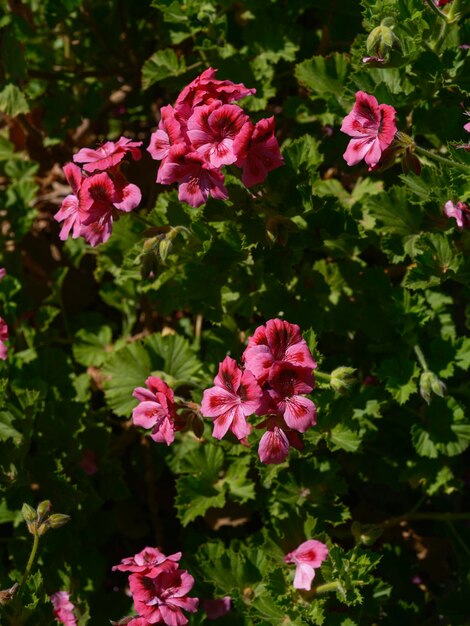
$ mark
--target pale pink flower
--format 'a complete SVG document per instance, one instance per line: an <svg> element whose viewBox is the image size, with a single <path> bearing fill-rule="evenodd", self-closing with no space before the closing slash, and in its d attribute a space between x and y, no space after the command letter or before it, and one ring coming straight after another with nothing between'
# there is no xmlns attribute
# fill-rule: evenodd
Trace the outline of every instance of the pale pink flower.
<svg viewBox="0 0 470 626"><path fill-rule="evenodd" d="M72 238L77 238L80 234L81 225L79 199L79 194L82 182L84 178L79 167L72 163L69 163L64 166L63 170L67 181L71 187L73 192L64 199L58 212L54 215L54 219L59 222L64 222L59 235L61 240L66 240L72 229Z"/></svg>
<svg viewBox="0 0 470 626"><path fill-rule="evenodd" d="M193 148L207 160L213 168L217 168L234 163L238 158L234 150L234 141L244 124L248 121L248 117L239 106L230 104L222 105L215 101L212 105L196 107L192 115L187 121L187 133Z"/></svg>
<svg viewBox="0 0 470 626"><path fill-rule="evenodd" d="M174 400L174 394L171 388L163 381L159 378L154 376L149 376L146 381L147 389L140 387L136 388L132 395L139 400L139 403L133 411L132 418L135 425L141 426L146 429L152 429L150 435L153 440L160 443L165 442L168 446L173 442L175 437L174 433L177 428L175 421L176 417L176 412Z"/></svg>
<svg viewBox="0 0 470 626"><path fill-rule="evenodd" d="M316 364L308 347L300 332L299 326L280 319L272 319L267 321L266 326L262 325L257 328L253 336L249 338L248 344L243 354L243 358L246 367L254 374L261 385L265 383L268 379L271 368L275 362L285 362L305 368L316 369Z"/></svg>
<svg viewBox="0 0 470 626"><path fill-rule="evenodd" d="M171 146L182 143L186 144L183 134L182 127L176 116L176 111L170 104L160 109L161 118L156 131L151 136L150 143L147 149L154 160L162 160L168 156Z"/></svg>
<svg viewBox="0 0 470 626"><path fill-rule="evenodd" d="M379 105L375 97L362 91L358 91L353 109L344 119L340 130L352 137L343 156L350 167L363 159L370 167L374 167L380 160L383 151L392 143L397 129L395 121L396 110L391 106L384 104Z"/></svg>
<svg viewBox="0 0 470 626"><path fill-rule="evenodd" d="M453 217L456 221L459 229L463 229L470 228L470 209L466 204L459 201L455 204L449 200L444 207L444 214L449 218Z"/></svg>
<svg viewBox="0 0 470 626"><path fill-rule="evenodd" d="M219 439L223 438L229 429L230 429L239 440L244 439L251 431L251 427L246 418L255 413L259 408L263 394L253 374L249 370L242 371L237 365L235 360L227 356L219 365L219 370L217 375L214 379L215 386L204 391L201 407L201 412L204 416L214 418L213 436Z"/></svg>
<svg viewBox="0 0 470 626"><path fill-rule="evenodd" d="M182 626L189 621L183 614L183 610L193 613L197 611L199 599L186 596L194 585L194 578L185 570L177 570L159 572L155 577L148 577L138 573L130 574L129 579L129 585L134 601L135 608L138 614L152 624L163 623L169 626Z"/></svg>
<svg viewBox="0 0 470 626"><path fill-rule="evenodd" d="M69 593L65 591L58 591L50 596L50 599L53 605L53 613L55 618L65 626L76 626L77 622L74 613L75 608L70 599Z"/></svg>
<svg viewBox="0 0 470 626"><path fill-rule="evenodd" d="M201 603L203 609L206 613L208 620L214 620L225 615L230 611L231 607L231 596L226 596L219 599L203 599Z"/></svg>
<svg viewBox="0 0 470 626"><path fill-rule="evenodd" d="M83 169L87 172L91 173L97 170L102 171L106 170L120 163L127 153L129 152L134 160L139 160L141 156L140 146L143 145L141 141L136 142L122 136L117 142L108 141L95 150L88 148L83 148L73 156L73 162L83 164Z"/></svg>
<svg viewBox="0 0 470 626"><path fill-rule="evenodd" d="M277 411L282 415L288 427L298 432L302 433L316 424L316 408L313 402L302 395L312 391L314 382L312 369L301 367L285 362L275 362L270 368L268 393L276 407Z"/></svg>
<svg viewBox="0 0 470 626"><path fill-rule="evenodd" d="M464 129L469 132L470 132L470 122L468 122L468 123L464 125ZM466 115L469 116L470 116L470 112L466 112Z"/></svg>
<svg viewBox="0 0 470 626"><path fill-rule="evenodd" d="M8 347L4 344L9 338L9 331L8 326L4 319L0 317L0 360L6 360L8 351Z"/></svg>
<svg viewBox="0 0 470 626"><path fill-rule="evenodd" d="M320 567L322 563L328 556L328 547L323 543L316 540L309 540L300 544L296 549L284 556L285 563L293 563L297 566L294 581L294 588L299 589L310 590L313 579L315 575L315 569Z"/></svg>
<svg viewBox="0 0 470 626"><path fill-rule="evenodd" d="M182 553L178 552L168 556L165 555L157 548L146 547L134 556L125 558L117 565L112 567L113 571L118 571L145 574L147 576L154 577L162 571L177 569Z"/></svg>
<svg viewBox="0 0 470 626"><path fill-rule="evenodd" d="M245 124L234 140L234 150L239 156L236 165L243 168L242 179L243 184L247 187L263 182L270 171L283 165L284 161L279 148L278 142L274 135L274 117L259 120L255 126L249 121Z"/></svg>

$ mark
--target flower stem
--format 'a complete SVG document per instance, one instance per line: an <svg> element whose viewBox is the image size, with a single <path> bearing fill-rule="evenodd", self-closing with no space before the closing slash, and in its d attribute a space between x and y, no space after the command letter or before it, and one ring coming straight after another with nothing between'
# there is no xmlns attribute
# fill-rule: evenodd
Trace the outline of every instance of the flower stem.
<svg viewBox="0 0 470 626"><path fill-rule="evenodd" d="M314 589L315 594L321 594L333 591L341 590L342 586L341 582L337 581L327 583L320 585ZM352 581L355 586L365 585L364 581L360 580Z"/></svg>
<svg viewBox="0 0 470 626"><path fill-rule="evenodd" d="M429 371L429 369L426 360L422 351L419 345L414 345L414 350L417 356L423 371Z"/></svg>
<svg viewBox="0 0 470 626"><path fill-rule="evenodd" d="M438 7L434 2L434 0L426 0L426 1L428 5L439 17L447 22L449 21L447 15L441 11Z"/></svg>
<svg viewBox="0 0 470 626"><path fill-rule="evenodd" d="M415 145L414 149L417 153L427 157L443 164L447 166L453 167L469 174L470 170L470 166L460 163L451 160L438 154L433 153L419 146Z"/></svg>
<svg viewBox="0 0 470 626"><path fill-rule="evenodd" d="M431 512L424 512L422 513L407 513L403 515L391 518L381 523L380 526L385 527L395 526L399 524L403 521L440 521L449 523L455 521L465 521L470 520L470 513Z"/></svg>
<svg viewBox="0 0 470 626"><path fill-rule="evenodd" d="M331 375L327 373L316 370L314 373L315 378L322 382L329 384L331 379Z"/></svg>
<svg viewBox="0 0 470 626"><path fill-rule="evenodd" d="M23 574L22 580L20 585L20 589L22 589L28 578L35 559L39 543L39 536L36 532L33 536L33 543L30 555Z"/></svg>

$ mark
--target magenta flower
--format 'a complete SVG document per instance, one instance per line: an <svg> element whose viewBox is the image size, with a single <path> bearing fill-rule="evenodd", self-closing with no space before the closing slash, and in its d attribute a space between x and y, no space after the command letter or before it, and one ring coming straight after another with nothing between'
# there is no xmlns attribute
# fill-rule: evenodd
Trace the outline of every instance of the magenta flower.
<svg viewBox="0 0 470 626"><path fill-rule="evenodd" d="M64 199L58 212L54 215L54 219L59 222L64 222L59 235L61 240L66 240L72 229L72 237L76 238L80 235L81 227L79 204L79 194L83 178L80 168L72 163L69 163L64 166L63 170L67 181L72 188L73 193L69 195Z"/></svg>
<svg viewBox="0 0 470 626"><path fill-rule="evenodd" d="M146 547L134 556L125 558L117 565L112 567L112 571L119 571L143 574L152 578L162 571L170 571L177 568L182 555L180 551L167 557L157 548Z"/></svg>
<svg viewBox="0 0 470 626"><path fill-rule="evenodd" d="M179 144L185 144L185 140L183 136L182 127L176 116L176 112L170 104L160 109L161 118L156 132L152 133L150 143L147 149L154 160L162 160L168 156L171 146Z"/></svg>
<svg viewBox="0 0 470 626"><path fill-rule="evenodd" d="M207 616L207 620L214 620L225 615L230 611L231 607L231 596L226 596L220 599L202 599L202 606Z"/></svg>
<svg viewBox="0 0 470 626"><path fill-rule="evenodd" d="M294 581L294 588L299 589L310 590L313 579L315 575L315 569L320 567L322 563L328 556L328 547L323 543L316 540L309 540L302 543L293 551L284 556L285 563L295 563L296 567L296 571Z"/></svg>
<svg viewBox="0 0 470 626"><path fill-rule="evenodd" d="M174 433L178 426L175 424L176 412L173 392L169 386L158 377L150 376L146 381L147 389L140 387L136 388L132 395L139 400L139 403L133 411L132 417L134 425L141 426L146 429L152 429L150 435L153 440L160 443L165 442L168 446L173 442L175 437Z"/></svg>
<svg viewBox="0 0 470 626"><path fill-rule="evenodd" d="M281 154L277 140L274 135L274 117L260 120L254 127L249 120L243 127L234 142L234 150L239 156L236 165L243 168L242 179L243 184L247 187L251 187L256 184L263 182L270 171L284 164L284 160Z"/></svg>
<svg viewBox="0 0 470 626"><path fill-rule="evenodd" d="M244 124L248 121L248 117L238 105L221 105L219 101L209 105L197 107L187 122L187 133L193 148L214 168L219 168L224 165L229 165L235 162L238 157L234 150L234 141Z"/></svg>
<svg viewBox="0 0 470 626"><path fill-rule="evenodd" d="M248 345L243 354L245 365L256 377L262 386L268 380L271 368L275 362L286 362L301 367L315 369L316 364L307 345L300 332L299 326L280 319L267 320L266 326L259 326L252 337L248 340Z"/></svg>
<svg viewBox="0 0 470 626"><path fill-rule="evenodd" d="M9 331L8 326L4 319L0 317L0 360L6 360L7 356L8 348L5 343L9 338Z"/></svg>
<svg viewBox="0 0 470 626"><path fill-rule="evenodd" d="M313 375L311 368L304 368L284 362L275 362L270 369L269 384L271 388L268 392L277 410L283 417L288 427L298 432L302 433L316 424L316 408L313 402L302 395L312 391L314 382Z"/></svg>
<svg viewBox="0 0 470 626"><path fill-rule="evenodd" d="M456 205L450 200L444 205L444 214L449 218L453 217L456 221L459 229L465 229L470 227L470 210L468 206L464 203L458 201Z"/></svg>
<svg viewBox="0 0 470 626"><path fill-rule="evenodd" d="M251 431L251 427L247 420L248 416L257 412L263 395L259 385L251 372L247 370L243 371L238 367L235 360L227 356L219 366L218 374L214 379L215 386L204 391L201 407L201 411L203 415L214 419L214 425L213 436L219 439L223 438L229 429L230 429L239 440L244 439Z"/></svg>
<svg viewBox="0 0 470 626"><path fill-rule="evenodd" d="M185 570L176 569L171 571L164 571L159 573L154 577L149 577L138 573L130 574L129 579L129 585L134 601L135 608L138 614L152 624L163 623L169 626L182 626L189 621L183 614L183 610L193 613L197 611L199 599L186 596L194 584L194 578Z"/></svg>
<svg viewBox="0 0 470 626"><path fill-rule="evenodd" d="M260 441L258 449L258 454L261 462L265 464L278 464L284 462L288 455L291 445L300 451L304 447L301 438L297 433L286 426L282 419L275 417L269 417L261 426L266 425L267 429Z"/></svg>
<svg viewBox="0 0 470 626"><path fill-rule="evenodd" d="M65 626L76 626L77 624L76 618L74 614L74 606L70 600L70 596L68 592L64 591L58 591L50 596L50 599L53 605L53 613L55 618Z"/></svg>
<svg viewBox="0 0 470 626"><path fill-rule="evenodd" d="M356 101L352 111L344 119L340 130L352 137L343 156L350 167L363 159L370 167L374 167L380 160L382 152L392 143L397 129L395 121L396 110L391 106L384 104L379 105L375 97L359 90L356 94Z"/></svg>
<svg viewBox="0 0 470 626"><path fill-rule="evenodd" d="M120 163L127 153L129 152L134 160L139 160L141 157L140 147L143 142L136 142L122 136L117 142L108 141L104 144L95 150L87 148L83 148L73 156L73 162L83 164L83 168L86 172L91 173L97 170L104 171Z"/></svg>
<svg viewBox="0 0 470 626"><path fill-rule="evenodd" d="M7 273L5 268L0 268L0 281L5 277Z"/></svg>

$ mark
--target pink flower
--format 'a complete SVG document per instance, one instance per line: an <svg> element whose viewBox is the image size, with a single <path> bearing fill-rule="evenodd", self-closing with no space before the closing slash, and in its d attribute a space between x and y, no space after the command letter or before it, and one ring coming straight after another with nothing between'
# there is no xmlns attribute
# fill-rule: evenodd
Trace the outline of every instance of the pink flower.
<svg viewBox="0 0 470 626"><path fill-rule="evenodd" d="M451 218L452 217L456 219L457 225L459 229L465 229L470 227L470 210L468 206L464 203L458 201L456 205L450 200L444 205L444 213L447 217Z"/></svg>
<svg viewBox="0 0 470 626"><path fill-rule="evenodd" d="M169 386L158 377L151 376L146 379L147 389L140 387L136 388L132 395L139 400L139 403L133 411L132 418L135 425L141 426L146 429L152 429L150 436L155 441L161 443L165 442L168 446L173 442L175 437L174 433L178 426L175 424L176 412L173 392Z"/></svg>
<svg viewBox="0 0 470 626"><path fill-rule="evenodd" d="M262 119L254 126L251 122L247 122L243 127L234 142L234 150L239 156L236 165L243 168L242 181L246 187L251 187L256 184L263 182L270 171L283 165L284 161L279 148L278 142L274 135L274 117Z"/></svg>
<svg viewBox="0 0 470 626"><path fill-rule="evenodd" d="M0 268L0 281L5 277L7 273L5 268Z"/></svg>
<svg viewBox="0 0 470 626"><path fill-rule="evenodd" d="M219 439L223 438L229 429L230 429L239 440L244 439L251 431L251 427L246 418L258 410L262 396L262 392L253 374L247 370L243 372L237 365L235 360L227 356L219 366L218 374L214 379L215 386L204 391L201 407L201 411L203 415L214 419L214 425L213 436Z"/></svg>
<svg viewBox="0 0 470 626"><path fill-rule="evenodd" d="M248 117L238 105L221 105L218 101L210 105L197 107L187 122L187 133L193 148L206 159L211 166L215 168L234 163L238 158L234 150L234 141L244 124L248 121Z"/></svg>
<svg viewBox="0 0 470 626"><path fill-rule="evenodd" d="M294 588L299 589L310 590L313 579L315 575L315 569L320 567L322 563L328 556L328 547L323 543L316 540L309 540L302 543L293 551L284 556L285 563L295 563L296 567L296 571L294 581Z"/></svg>
<svg viewBox="0 0 470 626"><path fill-rule="evenodd" d="M182 555L180 551L167 557L157 548L146 547L134 556L122 559L120 564L112 567L113 571L119 571L143 574L150 577L154 577L162 571L170 571L177 568Z"/></svg>
<svg viewBox="0 0 470 626"><path fill-rule="evenodd" d="M316 408L313 402L302 395L312 391L314 382L311 368L304 368L285 362L276 362L270 367L269 382L270 388L268 393L276 406L277 410L283 417L287 426L301 434L316 424Z"/></svg>
<svg viewBox="0 0 470 626"><path fill-rule="evenodd" d="M61 240L66 240L72 229L72 237L76 238L80 235L81 225L79 199L79 194L83 179L83 176L80 168L72 163L69 163L64 166L63 170L67 181L72 188L73 193L69 195L64 199L58 212L54 215L54 219L59 222L64 222L59 235Z"/></svg>
<svg viewBox="0 0 470 626"><path fill-rule="evenodd" d="M225 615L230 611L231 607L231 596L225 596L224 598L218 599L202 599L202 606L207 616L207 620L214 620Z"/></svg>
<svg viewBox="0 0 470 626"><path fill-rule="evenodd" d="M468 123L464 125L464 129L468 132L470 132L470 122L468 122ZM470 114L470 112L466 112L466 115L469 116Z"/></svg>
<svg viewBox="0 0 470 626"><path fill-rule="evenodd" d="M263 435L260 441L258 449L258 454L261 462L265 464L278 464L284 462L288 455L291 445L300 451L304 447L301 438L297 433L286 426L282 419L269 417L262 425L258 426L267 425L267 430Z"/></svg>
<svg viewBox="0 0 470 626"><path fill-rule="evenodd" d="M152 624L163 623L169 626L182 626L188 622L182 611L197 612L198 599L186 596L194 584L194 578L185 570L176 569L171 571L165 571L158 573L154 578L137 573L129 575L129 585L134 601L135 608L139 615L147 620Z"/></svg>
<svg viewBox="0 0 470 626"><path fill-rule="evenodd" d="M382 152L392 143L397 129L395 121L396 110L391 106L384 104L379 105L375 97L359 90L356 94L356 101L352 111L344 119L340 130L354 138L349 143L346 151L343 155L349 167L356 164L363 159L369 166L374 167L380 160Z"/></svg>
<svg viewBox="0 0 470 626"><path fill-rule="evenodd" d="M53 605L53 613L55 618L65 626L76 626L77 622L74 613L74 605L71 603L69 593L65 591L58 591L50 596L50 599Z"/></svg>
<svg viewBox="0 0 470 626"><path fill-rule="evenodd" d="M171 146L182 143L185 144L185 140L183 136L182 127L176 116L176 112L170 104L160 109L161 118L157 130L151 136L150 143L147 149L154 160L162 160L168 156Z"/></svg>
<svg viewBox="0 0 470 626"><path fill-rule="evenodd" d="M9 331L8 326L4 319L0 317L0 360L6 360L7 356L8 349L5 343L9 338Z"/></svg>
<svg viewBox="0 0 470 626"><path fill-rule="evenodd" d="M243 354L243 358L246 367L254 374L261 385L267 382L271 368L275 362L286 362L301 367L316 369L316 364L307 345L300 332L299 326L280 319L267 320L266 326L259 326L252 337L248 340L248 345Z"/></svg>
<svg viewBox="0 0 470 626"><path fill-rule="evenodd" d="M84 164L83 169L87 172L91 173L97 170L102 171L106 170L120 163L128 151L134 160L139 160L141 157L140 147L142 142L136 142L122 136L117 142L108 141L97 149L95 150L87 148L83 148L73 156L73 162Z"/></svg>

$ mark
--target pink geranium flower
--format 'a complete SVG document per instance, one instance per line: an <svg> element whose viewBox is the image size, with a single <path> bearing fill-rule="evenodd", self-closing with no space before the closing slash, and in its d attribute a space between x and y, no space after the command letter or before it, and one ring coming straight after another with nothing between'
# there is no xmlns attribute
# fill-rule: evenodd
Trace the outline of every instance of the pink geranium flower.
<svg viewBox="0 0 470 626"><path fill-rule="evenodd" d="M143 574L150 577L154 577L162 571L170 571L177 568L182 555L180 551L167 557L157 548L146 547L134 556L125 558L117 565L112 567L113 571L119 571Z"/></svg>
<svg viewBox="0 0 470 626"><path fill-rule="evenodd" d="M5 277L7 273L5 268L0 268L0 281Z"/></svg>
<svg viewBox="0 0 470 626"><path fill-rule="evenodd" d="M216 599L202 599L202 606L207 616L207 620L214 620L225 615L230 611L231 607L231 596L225 596L224 598Z"/></svg>
<svg viewBox="0 0 470 626"><path fill-rule="evenodd" d="M283 417L288 427L302 433L316 424L316 408L313 402L302 395L312 391L314 383L312 369L299 367L290 363L282 362L276 362L270 367L269 382L271 388L267 391L278 411Z"/></svg>
<svg viewBox="0 0 470 626"><path fill-rule="evenodd" d="M297 566L294 581L294 588L299 589L310 590L313 579L315 575L315 569L320 567L322 563L328 556L328 547L323 543L316 540L309 540L302 543L293 551L284 556L285 563L293 563Z"/></svg>
<svg viewBox="0 0 470 626"><path fill-rule="evenodd" d="M176 112L170 104L160 109L161 118L157 130L151 136L150 143L147 149L154 160L162 160L168 156L171 146L182 143L185 144L185 140L183 134L182 127L176 116Z"/></svg>
<svg viewBox="0 0 470 626"><path fill-rule="evenodd" d="M449 218L453 217L456 221L459 229L463 229L470 228L470 209L466 204L459 201L455 204L449 200L444 207L444 214Z"/></svg>
<svg viewBox="0 0 470 626"><path fill-rule="evenodd" d="M72 238L77 238L80 234L81 227L79 199L79 194L82 182L84 178L79 167L71 163L69 163L64 166L63 170L67 181L71 187L73 192L64 199L58 212L54 215L54 219L59 222L64 222L59 235L61 240L66 240L72 230Z"/></svg>
<svg viewBox="0 0 470 626"><path fill-rule="evenodd" d="M253 336L249 339L247 347L243 354L243 359L246 367L254 374L261 385L265 383L268 379L271 368L275 362L286 362L301 367L316 369L316 364L307 345L300 332L299 326L280 319L271 319L264 325L258 327Z"/></svg>
<svg viewBox="0 0 470 626"><path fill-rule="evenodd" d="M4 319L0 317L0 360L6 360L8 351L8 347L4 344L9 338L9 331L8 326Z"/></svg>
<svg viewBox="0 0 470 626"><path fill-rule="evenodd" d="M236 165L243 168L242 181L246 187L251 187L256 184L263 182L270 171L284 164L284 160L281 154L277 140L274 135L274 117L261 120L254 126L249 120L243 127L235 139L234 144L234 150L239 156Z"/></svg>
<svg viewBox="0 0 470 626"><path fill-rule="evenodd" d="M129 151L133 159L138 160L141 158L140 146L143 144L140 141L136 142L122 136L117 142L108 141L104 144L95 150L88 148L83 148L73 156L73 162L82 164L85 171L90 173L97 170L102 171L106 170L120 163Z"/></svg>
<svg viewBox="0 0 470 626"><path fill-rule="evenodd" d="M129 575L129 585L134 601L135 608L139 615L147 620L152 624L163 623L169 626L182 626L189 621L183 614L183 609L190 612L197 612L198 599L186 596L194 585L194 578L185 570L175 570L161 572L154 577L150 577L137 573Z"/></svg>
<svg viewBox="0 0 470 626"><path fill-rule="evenodd" d="M77 622L74 613L75 608L70 599L69 593L65 591L59 591L49 596L53 605L53 613L55 618L65 626L76 626Z"/></svg>
<svg viewBox="0 0 470 626"><path fill-rule="evenodd" d="M247 420L248 416L255 413L259 408L263 394L253 374L249 370L242 371L237 365L235 360L227 356L219 366L218 374L214 379L215 386L204 391L201 409L203 416L214 418L214 425L213 436L219 439L223 438L229 429L230 429L239 440L244 439L251 431L251 427Z"/></svg>
<svg viewBox="0 0 470 626"><path fill-rule="evenodd" d="M168 446L173 442L175 437L174 433L177 428L175 422L176 416L176 412L173 392L169 386L158 377L151 376L146 379L147 389L140 387L136 388L132 395L139 400L139 403L133 411L132 418L135 425L141 426L146 429L151 429L151 438L155 441L161 443L165 442Z"/></svg>
<svg viewBox="0 0 470 626"><path fill-rule="evenodd" d="M382 152L392 143L397 129L395 121L396 110L391 106L384 104L379 105L375 97L359 90L356 94L356 101L352 111L344 119L340 130L352 137L347 149L343 156L350 167L363 159L370 167L374 167L380 160Z"/></svg>
<svg viewBox="0 0 470 626"><path fill-rule="evenodd" d="M261 462L265 464L278 464L284 462L288 455L291 445L300 451L303 447L303 443L298 433L288 428L281 418L275 417L269 417L261 426L266 424L267 428L260 441L258 449L258 454Z"/></svg>
<svg viewBox="0 0 470 626"><path fill-rule="evenodd" d="M237 155L234 150L234 141L244 124L248 121L248 117L239 106L230 104L222 105L217 101L210 105L197 107L187 122L187 133L193 148L200 154L215 168L234 163L237 159Z"/></svg>

